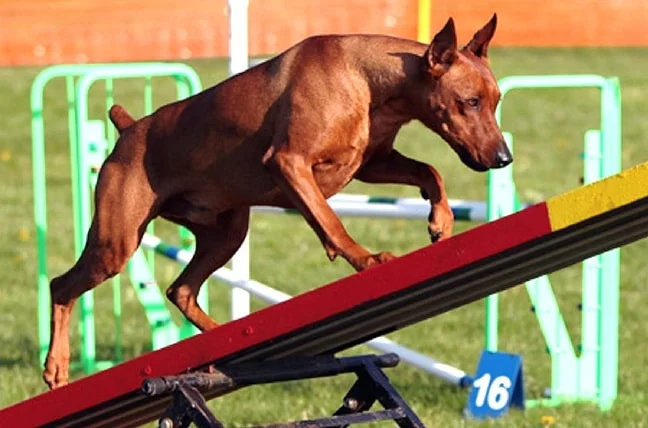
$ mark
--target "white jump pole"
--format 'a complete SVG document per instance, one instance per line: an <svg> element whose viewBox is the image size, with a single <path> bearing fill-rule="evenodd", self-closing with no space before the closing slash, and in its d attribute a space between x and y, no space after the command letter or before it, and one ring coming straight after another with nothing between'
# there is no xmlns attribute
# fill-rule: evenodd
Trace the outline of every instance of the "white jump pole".
<svg viewBox="0 0 648 428"><path fill-rule="evenodd" d="M384 337L379 337L366 342L367 345L382 352L396 352L402 361L413 365L429 373L454 384L463 387L470 385L471 377L463 371L430 358L398 344ZM274 304L289 300L292 296L275 289L252 279L242 280L234 270L223 267L211 274L211 277L224 282L235 290L239 288L269 303ZM186 265L193 256L192 252L165 244L156 235L144 234L141 244L144 248L151 249L164 256Z"/></svg>
<svg viewBox="0 0 648 428"><path fill-rule="evenodd" d="M328 203L339 216L356 217L402 218L409 219L427 219L430 211L430 203L422 198L392 198L370 197L365 195L339 194L329 198ZM454 214L455 220L460 221L486 221L486 202L478 201L451 199L449 202ZM271 206L255 206L252 211L267 213L296 213L295 211Z"/></svg>
<svg viewBox="0 0 648 428"><path fill-rule="evenodd" d="M249 0L228 0L229 18L229 74L234 75L245 71L248 67L249 56L248 53L248 18ZM249 232L243 243L232 259L232 269L236 272L237 276L238 285L244 285L250 278L249 265L250 265ZM250 294L241 287L234 287L231 291L231 315L232 319L237 319L248 315L250 311Z"/></svg>

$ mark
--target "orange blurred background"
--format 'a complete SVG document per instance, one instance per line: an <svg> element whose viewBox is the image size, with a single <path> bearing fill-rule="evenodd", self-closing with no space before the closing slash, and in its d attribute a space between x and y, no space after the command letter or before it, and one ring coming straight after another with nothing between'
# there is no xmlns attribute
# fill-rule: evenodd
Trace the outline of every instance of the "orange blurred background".
<svg viewBox="0 0 648 428"><path fill-rule="evenodd" d="M228 31L227 0L188 0L183 2L167 0L123 0L101 1L75 0L0 0L0 65L22 65L149 60L172 60L228 56ZM440 28L450 15L454 17L462 44L497 11L499 18L499 26L493 46L648 46L648 31L644 29L648 16L648 0L431 0L431 35ZM275 54L309 35L324 33L381 33L416 39L418 27L418 0L250 0L249 17L249 49L252 56Z"/></svg>

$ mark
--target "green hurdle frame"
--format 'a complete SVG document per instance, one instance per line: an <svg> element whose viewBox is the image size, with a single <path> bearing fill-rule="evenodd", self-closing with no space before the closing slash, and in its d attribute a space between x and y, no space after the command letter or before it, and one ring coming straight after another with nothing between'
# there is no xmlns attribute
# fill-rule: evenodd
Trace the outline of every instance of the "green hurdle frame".
<svg viewBox="0 0 648 428"><path fill-rule="evenodd" d="M546 406L556 406L562 403L579 401L594 402L604 411L611 408L617 396L618 370L618 340L620 256L619 248L583 261L582 270L582 318L580 356L575 351L547 275L525 283L551 358L551 397L526 401L527 407ZM621 126L621 94L619 80L615 77L605 77L597 75L547 75L543 76L509 76L498 81L503 98L496 111L497 121L501 124L503 102L510 91L531 88L598 88L600 92L601 117L600 129L588 130L584 137L584 185L620 172L622 143ZM488 221L493 220L521 209L513 177L513 164L503 169L490 171L488 175ZM486 319L485 340L487 350L496 351L498 346L498 294L486 298ZM511 133L504 132L505 138L512 152L513 138Z"/></svg>
<svg viewBox="0 0 648 428"><path fill-rule="evenodd" d="M65 78L66 90L74 228L74 246L76 259L82 253L92 216L92 203L91 196L101 164L114 145L118 133L107 119L107 115L100 119L89 119L89 90L96 82L103 81L105 86L105 113L114 104L113 81L123 79L144 79L144 115L153 112L153 77L168 77L176 82L177 99L182 99L202 91L200 79L194 70L185 64L177 63L148 62L143 63L90 64L86 65L57 65L49 67L39 73L33 82L31 92L34 213L38 259L37 264L39 355L40 361L44 362L49 345L51 305L49 287L47 245L48 228L47 219L47 181L45 153L44 91L50 80ZM128 263L127 271L138 298L144 307L151 330L153 348L158 349L198 331L185 320L179 328L173 322L165 304L164 298L154 279L154 252L138 249ZM109 361L96 361L94 310L94 300L92 291L82 294L79 303L81 352L79 362L73 362L73 366L80 366L87 373L103 369L123 360L121 337L121 307L120 280L117 276L113 281L113 313L115 321L115 358ZM202 308L208 309L207 287L202 288L199 298ZM191 246L190 233L181 227L180 232L186 247Z"/></svg>

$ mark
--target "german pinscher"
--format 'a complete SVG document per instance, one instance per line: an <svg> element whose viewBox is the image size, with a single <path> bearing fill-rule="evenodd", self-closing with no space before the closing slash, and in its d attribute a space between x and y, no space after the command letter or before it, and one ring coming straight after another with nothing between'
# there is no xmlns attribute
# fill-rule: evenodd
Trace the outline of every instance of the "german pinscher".
<svg viewBox="0 0 648 428"><path fill-rule="evenodd" d="M231 258L247 235L250 207L256 204L297 208L318 236L330 260L340 255L359 271L394 258L389 252L371 254L349 236L326 200L354 179L370 183L395 183L416 186L431 205L428 230L433 242L451 236L453 220L442 179L434 167L402 155L392 147L400 127L414 118L441 136L469 168L480 171L507 166L513 160L493 115L501 95L489 65L487 50L496 28L496 15L459 50L453 20L449 20L428 46L414 41L379 35L330 35L310 37L271 59L187 99L165 105L150 115L135 121L121 106L112 106L109 116L121 135L101 168L95 194L95 212L82 255L70 270L51 281L52 314L51 340L43 377L52 390L68 383L70 313L76 298L121 271L138 245L148 223L158 216L187 227L196 237L195 256L166 292L185 317L203 331L218 326L197 304L196 296L203 281Z"/></svg>

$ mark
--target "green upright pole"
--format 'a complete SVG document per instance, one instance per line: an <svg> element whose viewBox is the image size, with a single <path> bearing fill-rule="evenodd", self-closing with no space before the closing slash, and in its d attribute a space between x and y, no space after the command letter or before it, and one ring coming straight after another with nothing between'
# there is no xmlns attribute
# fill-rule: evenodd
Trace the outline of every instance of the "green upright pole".
<svg viewBox="0 0 648 428"><path fill-rule="evenodd" d="M75 132L76 138L70 150L74 154L72 158L72 166L73 204L75 212L77 212L75 234L75 254L77 258L81 255L92 220L90 210L91 204L89 175L90 167L84 154L85 150L79 146L86 143L87 139L85 125L88 119L88 104L86 94L81 94L78 85L75 92L76 110ZM81 343L82 349L81 356L83 368L86 373L90 373L95 370L96 354L96 344L94 316L94 292L90 289L80 297L80 313Z"/></svg>
<svg viewBox="0 0 648 428"><path fill-rule="evenodd" d="M38 322L39 361L43 365L48 349L50 334L50 295L47 262L47 225L46 166L44 140L43 97L44 88L48 80L49 72L45 71L39 74L32 84L31 99L32 162L34 210L34 216L36 232L37 258Z"/></svg>
<svg viewBox="0 0 648 428"><path fill-rule="evenodd" d="M113 303L113 316L115 324L115 361L123 361L122 334L122 319L121 296L121 276L117 275L112 279ZM114 103L114 93L113 80L109 78L105 80L105 110L107 113ZM116 139L115 127L110 124L108 126L108 121L104 120L104 136L106 134L107 150L112 150Z"/></svg>
<svg viewBox="0 0 648 428"><path fill-rule="evenodd" d="M510 198L510 194L515 194L515 187L513 179L513 170L512 165L508 167L494 171L488 174L487 197L487 220L490 221L512 213L518 208L515 206L516 198ZM499 298L498 294L493 294L486 297L485 320L485 348L490 351L497 351L498 347L498 318ZM513 137L511 133L505 132L503 134L508 147L511 153L514 153ZM499 105L496 114L498 121L501 121L501 111Z"/></svg>
<svg viewBox="0 0 648 428"><path fill-rule="evenodd" d="M144 115L150 115L153 111L153 102L152 79L149 75L144 78L145 82L144 91ZM147 253L147 258L151 271L155 274L155 255L154 251L149 250L145 252ZM155 222L151 221L147 227L147 233L155 236Z"/></svg>
<svg viewBox="0 0 648 428"><path fill-rule="evenodd" d="M603 411L611 408L617 396L618 388L619 316L620 264L620 249L616 248L601 255L604 267L602 274L600 294L601 320L601 350L599 368L599 406ZM618 78L608 78L603 91L603 105L601 110L603 139L602 143L603 177L607 177L622 171L622 128L621 105L621 92Z"/></svg>
<svg viewBox="0 0 648 428"><path fill-rule="evenodd" d="M579 395L595 398L599 392L599 369L601 349L601 326L599 322L601 315L601 286L603 266L603 258L600 254L582 261L582 280L581 327L582 331L579 373ZM583 183L587 184L597 181L602 178L603 171L602 166L602 130L588 130L585 135L584 150L584 165Z"/></svg>

